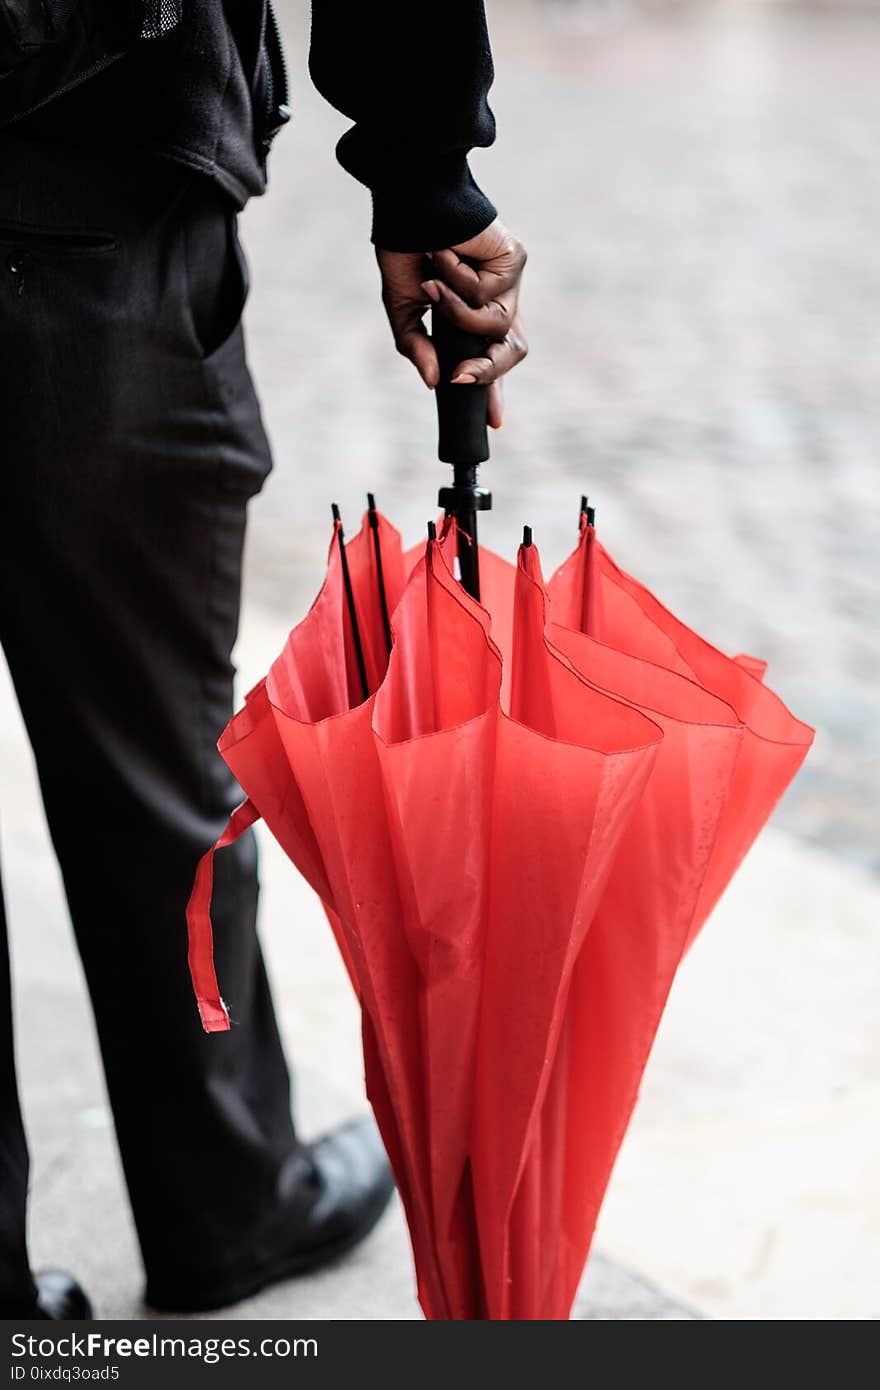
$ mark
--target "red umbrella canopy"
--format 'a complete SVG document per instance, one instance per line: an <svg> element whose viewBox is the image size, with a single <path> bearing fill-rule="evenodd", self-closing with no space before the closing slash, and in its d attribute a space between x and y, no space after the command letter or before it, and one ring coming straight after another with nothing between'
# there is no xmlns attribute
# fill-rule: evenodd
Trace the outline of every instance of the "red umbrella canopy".
<svg viewBox="0 0 880 1390"><path fill-rule="evenodd" d="M406 558L396 531L376 515L344 549L336 531L320 596L220 740L220 750L248 796L216 849L260 816L322 899L362 1006L367 1087L407 1211L422 1305L428 1318L567 1318L608 1181L678 961L804 756L811 737L742 661L730 661L686 628L613 563L586 524L574 555L545 587L535 546L522 547L515 567L480 549L483 605L473 602L454 577L455 527ZM188 912L191 970L204 1026L210 1031L230 1026L213 970L209 914L212 849L199 868ZM380 554L394 646L388 657L376 553ZM363 653L363 673L357 657L352 606Z"/></svg>

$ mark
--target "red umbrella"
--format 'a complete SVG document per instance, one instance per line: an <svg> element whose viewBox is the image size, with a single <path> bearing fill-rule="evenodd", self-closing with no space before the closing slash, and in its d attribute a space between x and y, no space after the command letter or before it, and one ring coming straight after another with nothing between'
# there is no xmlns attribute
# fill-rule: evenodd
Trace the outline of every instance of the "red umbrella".
<svg viewBox="0 0 880 1390"><path fill-rule="evenodd" d="M439 393L467 417L448 426L443 456L467 458L441 500L456 517L414 555L403 556L398 535L371 505L359 534L345 546L337 515L325 582L311 610L219 741L221 752L247 794L218 847L261 816L324 903L362 1009L367 1088L406 1205L422 1307L429 1318L563 1318L569 1315L605 1189L674 974L684 951L806 753L811 735L760 681L760 663L725 657L683 625L609 559L586 513L577 550L546 587L528 531L514 567L476 545L476 512L488 502L475 483L482 441L472 419L475 391ZM209 912L213 849L200 865L188 912L191 969L204 1025L209 1031L230 1026L213 970Z"/></svg>
<svg viewBox="0 0 880 1390"><path fill-rule="evenodd" d="M489 614L466 595L450 570L454 530L428 545L393 608L394 648L385 676L363 701L341 556L347 554L358 630L365 655L385 641L370 518L343 553L335 533L324 587L311 611L220 740L221 751L248 795L224 841L261 815L326 905L363 1010L368 1087L407 1208L424 1308L429 1317L566 1317L580 1277L599 1206L676 966L688 941L806 751L810 735L743 666L714 653L621 574L585 529L578 552L548 587L563 616L569 573L593 546L607 623L621 594L645 604L611 645L550 620L557 606L542 585L535 546L523 547L516 569L482 550L483 593L508 591L510 647L495 646ZM209 956L210 855L201 866L189 914L193 975L206 1028L228 1027ZM378 520L386 574L401 577L404 567L397 533ZM698 682L692 667L714 667L717 688ZM504 661L511 672L509 710L500 701Z"/></svg>

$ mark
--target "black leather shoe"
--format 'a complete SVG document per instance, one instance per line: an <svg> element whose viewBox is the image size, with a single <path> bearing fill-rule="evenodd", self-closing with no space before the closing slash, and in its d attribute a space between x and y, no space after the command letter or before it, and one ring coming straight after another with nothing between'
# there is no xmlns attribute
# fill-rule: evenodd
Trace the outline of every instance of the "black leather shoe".
<svg viewBox="0 0 880 1390"><path fill-rule="evenodd" d="M37 1306L34 1317L56 1320L91 1320L93 1316L92 1306L85 1292L71 1275L61 1270L46 1270L35 1275L37 1290Z"/></svg>
<svg viewBox="0 0 880 1390"><path fill-rule="evenodd" d="M313 1272L347 1253L369 1234L385 1210L394 1189L394 1181L376 1125L371 1116L352 1121L295 1152L281 1178L281 1206L268 1217L271 1245L284 1247L279 1254L248 1269L229 1273L209 1286L177 1288L149 1284L144 1300L157 1311L184 1313L207 1312L237 1303L284 1279ZM254 1232L256 1246L270 1244Z"/></svg>

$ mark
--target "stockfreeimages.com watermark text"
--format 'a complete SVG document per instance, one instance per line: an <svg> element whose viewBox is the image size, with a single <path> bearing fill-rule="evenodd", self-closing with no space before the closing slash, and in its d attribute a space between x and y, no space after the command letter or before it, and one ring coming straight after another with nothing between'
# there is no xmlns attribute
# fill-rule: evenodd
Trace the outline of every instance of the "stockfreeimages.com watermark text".
<svg viewBox="0 0 880 1390"><path fill-rule="evenodd" d="M198 1360L209 1365L238 1358L265 1358L318 1357L318 1341L314 1338L267 1337L256 1340L249 1337L193 1337L163 1336L157 1333L134 1337L110 1337L97 1332L68 1333L58 1336L16 1333L11 1336L11 1380L52 1380L77 1381L118 1379L119 1369L113 1362L134 1359L161 1359ZM76 1361L77 1365L44 1366L39 1363L49 1360ZM97 1367L78 1363L99 1360L106 1364Z"/></svg>

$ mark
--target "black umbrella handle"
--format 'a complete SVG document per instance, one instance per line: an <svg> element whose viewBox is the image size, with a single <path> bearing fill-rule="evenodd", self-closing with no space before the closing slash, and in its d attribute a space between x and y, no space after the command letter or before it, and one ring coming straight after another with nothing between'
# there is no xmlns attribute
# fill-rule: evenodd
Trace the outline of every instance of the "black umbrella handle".
<svg viewBox="0 0 880 1390"><path fill-rule="evenodd" d="M476 600L480 598L477 512L491 508L491 494L477 486L477 467L489 458L488 428L487 424L488 388L480 385L451 385L451 378L456 366L464 360L485 355L488 340L465 332L455 326L437 310L432 310L432 335L440 367L440 380L436 390L438 421L438 453L440 460L453 465L453 484L440 489L439 505L455 518L462 535L458 550L462 585Z"/></svg>
<svg viewBox="0 0 880 1390"><path fill-rule="evenodd" d="M458 329L436 309L432 311L432 337L439 361L440 377L436 392L438 419L438 454L441 461L454 465L478 466L489 458L488 429L487 425L488 387L479 385L451 385L451 378L456 366L465 359L485 356L487 340Z"/></svg>

